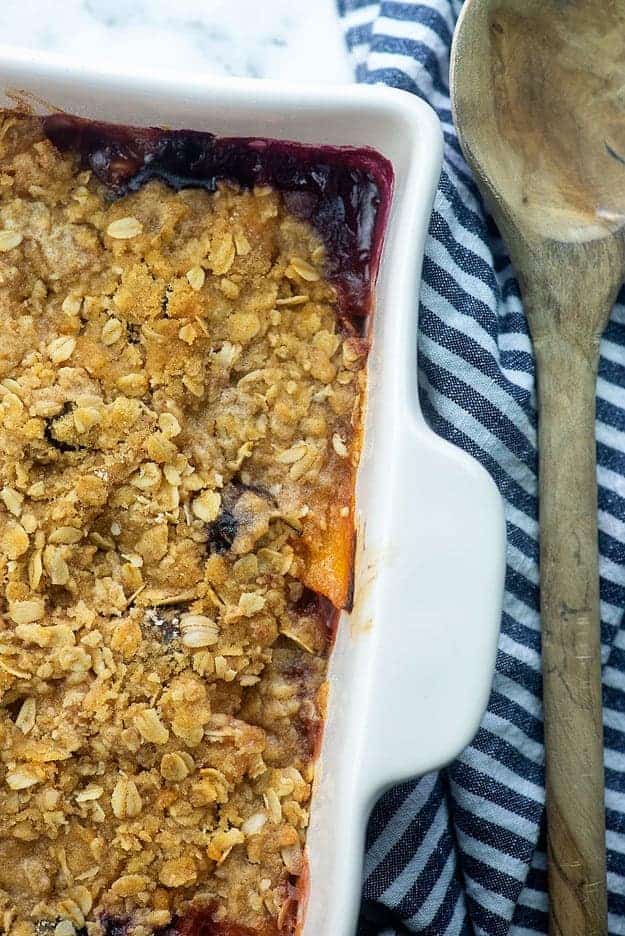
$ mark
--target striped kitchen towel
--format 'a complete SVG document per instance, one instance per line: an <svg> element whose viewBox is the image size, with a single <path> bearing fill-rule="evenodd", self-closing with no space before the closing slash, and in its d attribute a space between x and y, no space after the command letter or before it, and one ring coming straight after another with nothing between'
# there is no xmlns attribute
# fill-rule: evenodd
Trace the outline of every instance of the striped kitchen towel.
<svg viewBox="0 0 625 936"><path fill-rule="evenodd" d="M508 539L506 591L496 672L488 710L474 742L447 770L392 790L380 801L369 823L360 936L394 936L398 934L520 936L547 932L546 861L543 830L544 787L538 589L536 413L532 351L514 274L497 230L487 214L460 150L451 117L448 78L450 43L462 0L337 0L358 81L385 83L421 96L433 106L442 122L445 139L445 161L426 245L418 334L420 398L426 417L437 432L475 456L492 475L505 499ZM604 703L610 934L625 934L625 499L625 291L620 295L602 344L597 415Z"/></svg>

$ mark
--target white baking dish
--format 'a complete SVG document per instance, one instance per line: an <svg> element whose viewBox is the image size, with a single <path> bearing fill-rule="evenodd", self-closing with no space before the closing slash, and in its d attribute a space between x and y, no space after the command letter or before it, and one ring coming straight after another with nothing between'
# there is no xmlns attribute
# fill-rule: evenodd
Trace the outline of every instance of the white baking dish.
<svg viewBox="0 0 625 936"><path fill-rule="evenodd" d="M0 104L12 104L4 90L25 92L37 110L61 109L79 115L122 123L208 130L219 134L274 137L320 144L372 146L392 161L397 181L377 290L364 447L357 492L358 550L354 612L342 617L330 671L330 704L309 836L311 884L304 936L353 936L358 907L364 835L368 814L378 794L390 784L435 769L450 760L472 739L487 703L496 649L504 572L505 533L501 501L493 482L476 462L429 431L419 409L416 378L417 297L427 225L441 164L442 138L438 121L428 106L412 96L381 87L288 85L250 80L225 80L171 73L95 72L83 65L0 47Z"/></svg>

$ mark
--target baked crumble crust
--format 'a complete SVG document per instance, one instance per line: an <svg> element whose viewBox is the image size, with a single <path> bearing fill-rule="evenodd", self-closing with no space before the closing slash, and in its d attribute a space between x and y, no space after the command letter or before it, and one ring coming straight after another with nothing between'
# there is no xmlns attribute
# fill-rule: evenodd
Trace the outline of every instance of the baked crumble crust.
<svg viewBox="0 0 625 936"><path fill-rule="evenodd" d="M298 879L301 875L316 741L320 728L334 609L347 597L351 570L352 502L367 343L339 327L336 292L324 276L324 246L311 227L288 213L280 193L266 187L246 191L222 183L213 195L198 189L175 190L156 180L112 202L101 182L43 136L41 119L0 112L0 302L4 332L0 350L0 569L3 599L0 638L0 911L4 932L17 936L164 932L193 907L209 908L212 918L251 933L292 933Z"/></svg>

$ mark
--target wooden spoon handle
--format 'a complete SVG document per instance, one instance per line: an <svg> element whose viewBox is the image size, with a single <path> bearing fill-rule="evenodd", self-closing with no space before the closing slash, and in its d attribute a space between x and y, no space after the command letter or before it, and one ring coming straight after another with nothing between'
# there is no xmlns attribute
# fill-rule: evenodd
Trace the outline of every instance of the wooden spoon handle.
<svg viewBox="0 0 625 936"><path fill-rule="evenodd" d="M556 335L534 340L538 377L539 425L540 566L549 879L551 936L605 936L607 932L603 742L601 684L595 423L598 342L588 342L588 352L565 338Z"/></svg>

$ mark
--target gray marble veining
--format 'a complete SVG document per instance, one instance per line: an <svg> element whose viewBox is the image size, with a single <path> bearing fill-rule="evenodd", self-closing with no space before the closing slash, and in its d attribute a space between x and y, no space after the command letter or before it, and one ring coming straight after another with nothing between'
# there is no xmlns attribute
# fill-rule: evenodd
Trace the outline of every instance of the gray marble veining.
<svg viewBox="0 0 625 936"><path fill-rule="evenodd" d="M5 44L44 50L93 63L124 65L130 61L144 67L201 71L211 74L277 78L287 80L351 81L352 77L333 0L174 0L22 0L4 0L0 5L0 41Z"/></svg>

